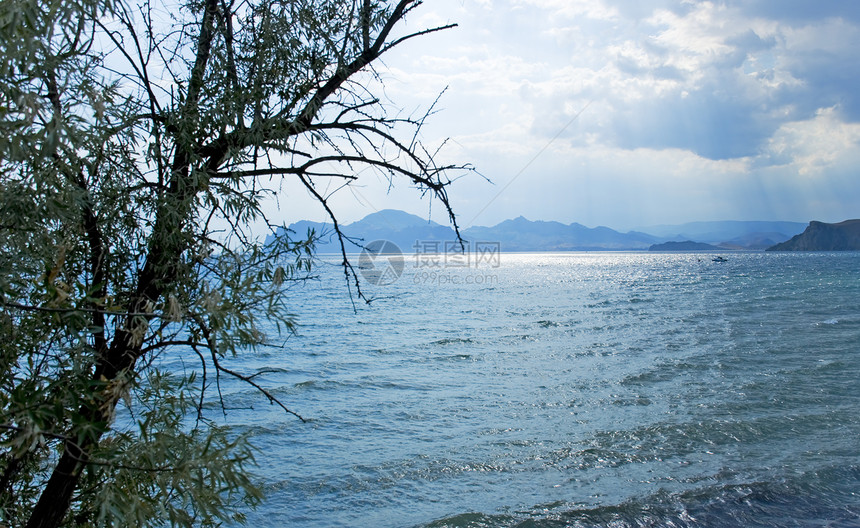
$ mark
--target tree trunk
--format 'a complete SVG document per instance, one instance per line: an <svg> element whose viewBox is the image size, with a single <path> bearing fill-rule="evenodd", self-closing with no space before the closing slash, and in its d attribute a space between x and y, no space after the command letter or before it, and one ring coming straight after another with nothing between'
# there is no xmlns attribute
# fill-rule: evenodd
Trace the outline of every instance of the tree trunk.
<svg viewBox="0 0 860 528"><path fill-rule="evenodd" d="M78 427L73 427L68 434L68 438L64 444L64 450L47 483L27 523L26 528L55 528L61 524L71 505L72 497L77 487L82 473L89 462L92 450L97 447L102 436L109 428L109 420L119 400L116 394L100 392L99 389L106 386L105 381L113 381L134 367L140 348L132 346L131 335L128 331L119 331L115 336L112 344L105 357L100 358L93 373L93 395L94 402L83 406L78 411L79 420L85 427L103 425L94 431L90 430L83 434L78 434ZM130 316L127 325L132 324Z"/></svg>
<svg viewBox="0 0 860 528"><path fill-rule="evenodd" d="M66 448L32 512L26 528L55 528L61 524L70 506L73 493L77 486L81 474L88 460L86 448L95 446L96 440L82 450L66 442Z"/></svg>

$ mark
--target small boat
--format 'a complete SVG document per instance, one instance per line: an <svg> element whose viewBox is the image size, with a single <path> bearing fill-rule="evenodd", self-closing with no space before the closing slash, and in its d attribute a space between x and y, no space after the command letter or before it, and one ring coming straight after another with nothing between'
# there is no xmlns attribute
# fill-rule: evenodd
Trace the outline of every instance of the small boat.
<svg viewBox="0 0 860 528"><path fill-rule="evenodd" d="M713 262L727 262L728 260L728 259L722 256L717 256L712 259Z"/></svg>

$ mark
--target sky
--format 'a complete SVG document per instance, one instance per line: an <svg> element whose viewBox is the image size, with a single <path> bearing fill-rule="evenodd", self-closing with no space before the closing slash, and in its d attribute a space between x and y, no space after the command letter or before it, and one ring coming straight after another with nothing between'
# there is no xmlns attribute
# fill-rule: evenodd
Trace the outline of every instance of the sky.
<svg viewBox="0 0 860 528"><path fill-rule="evenodd" d="M860 216L860 1L754 0L700 1L680 0L426 0L406 21L405 31L457 22L457 28L411 40L392 51L378 69L385 83L385 97L408 113L426 108L444 91L435 112L422 132L423 142L435 146L448 139L439 161L473 164L477 172L454 181L448 192L461 227L495 224L514 217L620 229L708 220L774 220L835 222ZM400 209L444 223L443 210L403 181L390 188L384 180L369 177L353 188L340 190L331 202L342 221L349 222L384 208ZM325 213L297 189L282 197L280 216L288 223L302 219L325 220Z"/></svg>

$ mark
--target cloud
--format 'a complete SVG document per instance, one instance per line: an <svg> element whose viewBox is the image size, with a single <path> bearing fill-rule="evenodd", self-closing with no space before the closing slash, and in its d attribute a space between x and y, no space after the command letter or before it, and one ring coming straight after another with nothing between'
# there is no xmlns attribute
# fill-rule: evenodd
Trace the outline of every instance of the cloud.
<svg viewBox="0 0 860 528"><path fill-rule="evenodd" d="M553 18L572 18L583 17L595 20L615 20L619 18L619 11L616 7L604 2L592 0L512 0L512 5L516 8L524 8L528 9L537 8L543 10L550 11Z"/></svg>
<svg viewBox="0 0 860 528"><path fill-rule="evenodd" d="M860 119L860 97L856 92L860 61L853 52L860 44L858 27L842 18L818 18L811 24L796 18L798 26L763 17L765 5L746 10L730 4L710 2L677 3L652 10L646 17L642 8L616 1L614 9L602 8L596 12L612 12L618 21L619 34L588 34L589 26L575 17L546 19L553 35L566 35L563 24L575 23L586 34L571 38L570 43L584 48L568 55L566 62L556 62L554 74L530 80L529 94L545 94L544 115L535 120L550 122L561 107L582 106L582 101L600 100L612 118L601 120L596 129L583 133L582 139L600 137L606 144L626 148L681 148L715 160L757 155L782 123L815 117L817 110L839 104L846 120ZM624 22L633 12L638 18Z"/></svg>
<svg viewBox="0 0 860 528"><path fill-rule="evenodd" d="M860 59L860 3L853 0L654 0L441 0L424 4L410 21L411 30L457 21L459 28L406 43L386 58L385 91L406 113L428 106L445 87L449 88L421 138L433 145L452 135L453 160L471 162L497 184L491 187L479 178L460 180L451 193L466 222L483 210L477 222L487 224L523 214L531 218L616 226L712 219L819 219L832 221L860 214L851 208L860 201L860 181L854 168L860 165ZM407 208L405 195L395 191L387 204L387 186L378 191L361 190L375 208ZM512 185L487 207L488 200L514 179Z"/></svg>
<svg viewBox="0 0 860 528"><path fill-rule="evenodd" d="M840 113L836 107L818 110L814 119L803 121L785 123L773 134L757 163L763 165L789 167L800 176L820 178L830 173L832 169L843 170L856 167L860 157L860 124L842 121Z"/></svg>
<svg viewBox="0 0 860 528"><path fill-rule="evenodd" d="M780 58L780 66L802 82L802 88L796 91L796 96L808 106L812 115L820 108L838 104L842 107L844 117L853 121L860 121L860 94L857 89L860 72L860 59L855 51L860 47L860 25L841 19L829 19L816 24L785 28L783 32L786 40L785 52Z"/></svg>
<svg viewBox="0 0 860 528"><path fill-rule="evenodd" d="M820 0L813 2L806 0L730 0L728 4L743 10L750 15L792 24L805 23L833 18L838 18L860 23L860 3L850 0Z"/></svg>

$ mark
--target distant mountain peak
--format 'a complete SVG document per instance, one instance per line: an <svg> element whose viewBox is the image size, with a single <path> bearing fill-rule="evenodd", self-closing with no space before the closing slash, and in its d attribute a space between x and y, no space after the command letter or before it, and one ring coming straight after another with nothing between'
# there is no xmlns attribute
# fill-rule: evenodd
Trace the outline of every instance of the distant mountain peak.
<svg viewBox="0 0 860 528"><path fill-rule="evenodd" d="M406 227L419 226L439 226L440 224L400 210L390 209L384 209L368 215L354 223L348 225L371 225L381 227L387 227L393 229L401 229Z"/></svg>
<svg viewBox="0 0 860 528"><path fill-rule="evenodd" d="M697 222L673 226L656 226L652 229L640 228L623 233L604 226L591 228L578 223L565 224L555 221L532 221L521 215L491 227L475 226L460 230L462 236L466 241L497 242L503 251L639 250L646 250L652 245L672 241L693 241L697 243L717 244L735 249L762 249L775 242L781 242L802 231L806 224L790 222ZM342 232L351 238L368 243L378 239L395 242L404 252L410 252L417 247L443 247L442 241L456 241L456 234L451 227L397 209L385 209L369 214L356 222L341 225ZM330 232L331 224L299 221L289 227L302 235L310 228L314 228L319 235L323 230ZM333 251L337 245L327 244L330 236L320 243L319 252Z"/></svg>

